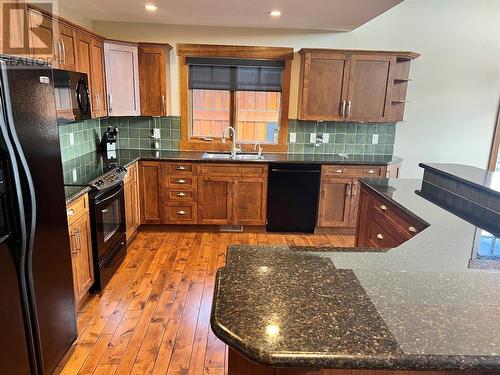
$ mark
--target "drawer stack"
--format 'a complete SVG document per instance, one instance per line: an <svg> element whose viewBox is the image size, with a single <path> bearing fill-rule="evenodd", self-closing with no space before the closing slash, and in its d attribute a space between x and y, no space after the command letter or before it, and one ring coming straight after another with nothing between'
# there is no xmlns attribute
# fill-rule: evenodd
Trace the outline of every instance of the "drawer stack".
<svg viewBox="0 0 500 375"><path fill-rule="evenodd" d="M374 247L379 248L396 247L408 240L428 226L415 217L407 213L380 195L363 188L361 191L360 212L360 216L356 241L356 246L363 247Z"/></svg>
<svg viewBox="0 0 500 375"><path fill-rule="evenodd" d="M162 166L162 190L161 190L163 205L163 212L162 214L163 222L171 224L197 224L197 185L196 164L180 162L178 163L163 163Z"/></svg>

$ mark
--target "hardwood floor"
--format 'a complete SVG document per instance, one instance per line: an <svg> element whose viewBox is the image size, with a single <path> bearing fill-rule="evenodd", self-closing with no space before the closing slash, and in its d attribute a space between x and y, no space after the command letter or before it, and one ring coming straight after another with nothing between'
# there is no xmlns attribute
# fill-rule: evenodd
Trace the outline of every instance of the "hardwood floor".
<svg viewBox="0 0 500 375"><path fill-rule="evenodd" d="M310 235L289 235L258 233L181 232L177 231L162 232L145 230L141 232L130 246L126 258L101 295L91 297L78 314L78 339L56 370L55 374L164 374L223 375L227 370L227 355L225 345L215 337L211 330L209 321L216 269L224 265L227 246L231 244L277 244L331 246L353 246L354 236Z"/></svg>

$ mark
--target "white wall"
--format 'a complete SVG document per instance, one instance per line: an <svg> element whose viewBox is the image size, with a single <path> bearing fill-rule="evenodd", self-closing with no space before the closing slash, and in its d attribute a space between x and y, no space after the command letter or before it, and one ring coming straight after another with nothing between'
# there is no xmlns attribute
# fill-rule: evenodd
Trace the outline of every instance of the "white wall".
<svg viewBox="0 0 500 375"><path fill-rule="evenodd" d="M395 153L405 159L402 176L407 178L420 177L421 173L418 163L422 161L463 163L486 168L500 94L500 0L406 0L401 4L352 32L346 33L264 29L224 28L131 23L94 22L94 30L108 37L122 40L167 42L175 47L176 43L197 43L259 45L292 47L297 50L304 47L413 50L423 55L412 63L411 76L414 80L409 86L406 114L407 122L398 124ZM172 114L179 114L178 64L174 49L171 61L171 86ZM298 90L298 55L293 65L290 117L296 119Z"/></svg>

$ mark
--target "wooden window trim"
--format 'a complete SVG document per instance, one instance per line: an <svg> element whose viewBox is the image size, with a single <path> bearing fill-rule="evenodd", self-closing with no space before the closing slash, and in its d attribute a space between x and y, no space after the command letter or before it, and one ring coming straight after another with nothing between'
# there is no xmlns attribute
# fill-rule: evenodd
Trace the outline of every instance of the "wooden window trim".
<svg viewBox="0 0 500 375"><path fill-rule="evenodd" d="M496 164L498 156L500 144L500 104L497 113L497 120L493 136L492 144L491 148L489 161L488 166L488 170L491 171L495 171L496 167Z"/></svg>
<svg viewBox="0 0 500 375"><path fill-rule="evenodd" d="M283 71L281 98L280 129L278 139L278 144L264 144L264 152L286 152L288 148L287 142L291 71L293 56L293 48L273 47L241 46L215 45L193 44L177 44L177 53L179 57L180 81L180 103L181 107L180 150L217 151L229 151L231 147L231 141L224 144L216 139L213 141L205 141L197 139L191 139L189 135L189 105L190 101L188 85L189 71L186 61L186 57L222 57L245 58L276 60L282 60L285 64ZM253 144L242 144L242 150L246 152L253 151Z"/></svg>

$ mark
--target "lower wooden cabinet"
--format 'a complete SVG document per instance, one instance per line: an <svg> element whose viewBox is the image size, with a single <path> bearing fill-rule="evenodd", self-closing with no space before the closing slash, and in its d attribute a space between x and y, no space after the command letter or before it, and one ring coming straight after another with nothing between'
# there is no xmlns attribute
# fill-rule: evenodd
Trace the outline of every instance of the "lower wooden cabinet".
<svg viewBox="0 0 500 375"><path fill-rule="evenodd" d="M161 166L162 162L154 162L144 161L140 163L139 173L140 207L141 224L159 224L162 222L161 217L161 203L160 190L162 174Z"/></svg>
<svg viewBox="0 0 500 375"><path fill-rule="evenodd" d="M389 248L396 247L413 237L413 236L426 228L427 224L403 211L384 197L368 188L362 187L360 192L359 215L356 237L356 247Z"/></svg>
<svg viewBox="0 0 500 375"><path fill-rule="evenodd" d="M141 223L140 214L139 184L138 171L138 167L137 163L135 163L128 167L127 175L124 181L125 212L126 224L126 236L127 240L131 239L134 235Z"/></svg>
<svg viewBox="0 0 500 375"><path fill-rule="evenodd" d="M233 178L225 176L200 176L198 184L198 222L201 224L226 225L231 223L233 219Z"/></svg>
<svg viewBox="0 0 500 375"><path fill-rule="evenodd" d="M70 246L72 263L73 279L75 299L77 305L87 293L94 282L94 273L89 211L88 206L88 196L84 195L72 203L68 205L67 210L69 229Z"/></svg>
<svg viewBox="0 0 500 375"><path fill-rule="evenodd" d="M350 165L326 165L322 167L322 172L318 213L317 226L321 228L348 228L353 231L357 224L360 189L360 185L359 178L376 178L397 177L399 174L399 164L394 164L390 167L369 165L364 166ZM389 170L391 174L389 177L388 172Z"/></svg>

